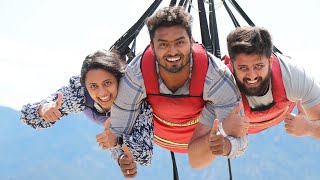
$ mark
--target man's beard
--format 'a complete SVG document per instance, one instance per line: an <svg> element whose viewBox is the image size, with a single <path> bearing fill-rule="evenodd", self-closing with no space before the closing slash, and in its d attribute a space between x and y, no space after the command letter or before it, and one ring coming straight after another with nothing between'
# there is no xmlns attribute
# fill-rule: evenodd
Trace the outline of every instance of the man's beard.
<svg viewBox="0 0 320 180"><path fill-rule="evenodd" d="M192 46L190 46L190 51L189 55L188 60L185 64L182 64L182 66L180 66L166 67L165 65L161 64L160 59L159 61L158 56L155 50L153 48L154 57L155 59L158 63L159 67L163 68L165 70L170 73L178 73L188 65L190 64L190 58L192 55ZM161 58L164 59L170 57L179 56L183 58L185 58L184 54L183 54L180 53L176 54L172 56L167 56ZM181 61L183 61L182 59Z"/></svg>
<svg viewBox="0 0 320 180"><path fill-rule="evenodd" d="M238 87L240 91L246 95L247 96L261 96L265 95L268 89L270 83L271 73L270 65L269 67L267 76L264 80L260 80L263 78L261 77L259 77L259 81L261 81L260 85L258 87L252 88L247 88L244 83L241 82L238 78L234 72L234 76ZM243 82L247 81L246 80L244 77Z"/></svg>
<svg viewBox="0 0 320 180"><path fill-rule="evenodd" d="M179 73L183 68L184 70L185 66L189 65L190 64L190 60L184 64L181 65L183 66L174 66L170 67L170 68L165 66L161 64L155 56L156 61L158 61L158 65L167 71L167 72L172 73Z"/></svg>
<svg viewBox="0 0 320 180"><path fill-rule="evenodd" d="M156 55L155 54L155 59L158 63L158 65L168 72L171 73L178 73L188 65L190 64L190 60L191 52L188 58L188 61L183 64L180 66L176 66L168 67L162 64L161 63L158 59ZM183 58L185 58L185 56L183 55L178 54L174 56L179 56ZM173 56L167 56L162 59L164 59L168 57L175 57ZM181 61L183 61L182 59Z"/></svg>

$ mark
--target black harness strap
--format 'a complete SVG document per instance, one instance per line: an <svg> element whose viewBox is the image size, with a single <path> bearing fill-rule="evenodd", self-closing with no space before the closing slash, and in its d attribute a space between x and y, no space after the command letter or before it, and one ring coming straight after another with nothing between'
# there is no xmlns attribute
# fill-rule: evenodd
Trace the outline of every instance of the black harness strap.
<svg viewBox="0 0 320 180"><path fill-rule="evenodd" d="M188 0L189 4L188 9L189 14L191 10L191 8L192 0Z"/></svg>
<svg viewBox="0 0 320 180"><path fill-rule="evenodd" d="M243 18L244 19L245 19L247 23L251 26L255 26L255 24L253 22L243 10L235 0L229 0L229 1L238 12Z"/></svg>
<svg viewBox="0 0 320 180"><path fill-rule="evenodd" d="M136 39L138 35L139 34L135 34L135 36L133 40L132 45L130 49L131 51L127 54L128 58L127 63L129 64L132 59L136 56Z"/></svg>
<svg viewBox="0 0 320 180"><path fill-rule="evenodd" d="M226 0L224 0L222 1L224 6L232 21L235 27L240 27L240 25L236 18L235 17L225 1Z"/></svg>
<svg viewBox="0 0 320 180"><path fill-rule="evenodd" d="M190 13L191 10L192 0L187 0L189 1L188 12Z"/></svg>
<svg viewBox="0 0 320 180"><path fill-rule="evenodd" d="M177 2L177 0L171 0L170 4L168 5L171 6L175 6Z"/></svg>
<svg viewBox="0 0 320 180"><path fill-rule="evenodd" d="M184 4L183 5L186 10L186 8L188 4L189 4L189 6L191 5L189 3L192 3L192 1L190 2L190 0L185 0Z"/></svg>
<svg viewBox="0 0 320 180"><path fill-rule="evenodd" d="M278 53L283 54L274 44L273 46L273 52L277 52Z"/></svg>
<svg viewBox="0 0 320 180"><path fill-rule="evenodd" d="M175 158L174 152L170 151L172 160L173 170L173 179L175 180L179 180L178 172Z"/></svg>
<svg viewBox="0 0 320 180"><path fill-rule="evenodd" d="M229 175L229 179L232 180L232 175L231 162L229 158L228 159L228 165Z"/></svg>
<svg viewBox="0 0 320 180"><path fill-rule="evenodd" d="M213 47L209 32L207 19L206 14L204 3L204 1L202 0L198 0L199 15L200 25L202 41L202 44L205 46L206 50L210 52L211 54L213 51Z"/></svg>
<svg viewBox="0 0 320 180"><path fill-rule="evenodd" d="M177 5L185 7L184 5L186 4L186 0L180 0L179 4Z"/></svg>
<svg viewBox="0 0 320 180"><path fill-rule="evenodd" d="M118 50L121 55L127 55L132 52L129 47L129 46L139 33L143 26L144 26L144 22L147 17L151 16L160 4L163 1L161 0L155 0L145 12L133 26L116 41L110 48L110 50L114 49Z"/></svg>
<svg viewBox="0 0 320 180"><path fill-rule="evenodd" d="M213 54L220 59L221 59L221 55L220 48L218 32L217 25L216 16L215 11L214 0L210 0L209 5L210 14L209 15L209 20L210 28L211 40L213 40Z"/></svg>
<svg viewBox="0 0 320 180"><path fill-rule="evenodd" d="M255 26L255 25L251 19L249 17L240 6L236 1L237 0L229 0L229 1L238 12L247 23L247 24L251 26ZM277 47L273 45L273 51L278 53L282 54L282 53ZM235 26L237 27L241 26L239 25L240 26Z"/></svg>

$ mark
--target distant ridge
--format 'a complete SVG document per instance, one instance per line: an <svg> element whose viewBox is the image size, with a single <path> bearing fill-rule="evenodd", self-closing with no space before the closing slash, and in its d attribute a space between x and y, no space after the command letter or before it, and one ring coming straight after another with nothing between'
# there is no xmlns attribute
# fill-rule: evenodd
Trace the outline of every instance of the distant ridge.
<svg viewBox="0 0 320 180"><path fill-rule="evenodd" d="M1 129L0 134L0 180L18 180L22 179L43 180L63 179L67 180L108 179L114 180L123 179L120 171L117 165L112 161L108 152L100 150L95 141L95 135L100 132L102 128L85 119L82 114L74 114L60 120L55 127L43 130L35 130L19 122L19 112L10 108L0 106L0 125ZM292 180L296 179L311 180L319 179L320 174L319 169L320 156L317 155L320 151L320 145L319 141L308 137L300 138L289 136L284 132L283 123L273 128L265 131L259 134L249 136L250 143L247 151L244 156L231 160L232 166L233 179L257 180L288 179ZM179 171L180 180L211 180L209 179L225 180L229 178L226 159L222 157L217 158L217 160L207 168L196 170L190 168L188 164L187 156L183 154L176 154ZM172 172L170 155L168 151L156 147L151 167L139 167L137 180L155 179L164 180L172 180Z"/></svg>

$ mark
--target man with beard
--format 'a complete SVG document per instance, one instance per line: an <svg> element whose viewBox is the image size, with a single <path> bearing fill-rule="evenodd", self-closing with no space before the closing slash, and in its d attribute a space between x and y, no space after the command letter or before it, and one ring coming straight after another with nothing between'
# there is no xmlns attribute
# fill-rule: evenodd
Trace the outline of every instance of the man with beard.
<svg viewBox="0 0 320 180"><path fill-rule="evenodd" d="M137 116L139 107L143 101L147 101L151 106L153 111L154 127L154 140L156 144L173 152L188 153L191 166L195 168L203 167L208 165L214 160L216 156L221 155L231 158L241 155L245 150L247 146L247 136L236 138L231 136L225 137L218 134L219 128L218 121L223 122L229 114L231 110L238 105L241 99L233 77L228 68L218 59L211 54L207 53L202 46L194 42L191 32L191 27L192 17L184 8L179 7L166 7L159 10L154 15L147 19L146 23L149 33L151 42L144 52L136 56L128 66L125 74L120 82L118 95L111 109L111 121L110 128L111 132L118 135L131 133L134 122L135 116ZM122 155L119 161L121 166L121 162Z"/></svg>
<svg viewBox="0 0 320 180"><path fill-rule="evenodd" d="M271 53L273 47L270 34L266 29L259 27L239 27L230 33L227 38L228 51L230 58L230 62L229 66L233 73L242 96L243 106L245 111L245 115L250 121L250 125L248 129L248 134L254 134L276 125L284 120L287 133L294 136L309 136L320 139L320 82L309 74L306 70L299 66L292 60L280 54ZM228 119L223 125L226 135L236 136L243 135L244 130L233 128L237 123L242 123L237 120L237 114ZM297 103L298 115L289 114Z"/></svg>

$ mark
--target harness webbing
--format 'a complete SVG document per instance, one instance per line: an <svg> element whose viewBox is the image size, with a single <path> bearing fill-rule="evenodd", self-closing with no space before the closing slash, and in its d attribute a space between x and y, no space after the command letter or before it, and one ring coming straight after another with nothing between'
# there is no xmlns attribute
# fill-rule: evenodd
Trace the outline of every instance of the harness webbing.
<svg viewBox="0 0 320 180"><path fill-rule="evenodd" d="M114 49L118 50L121 55L127 55L131 53L134 53L130 50L129 46L139 33L143 27L145 22L145 19L153 14L162 1L163 0L155 0L145 12L133 26L116 41L110 48L110 50ZM132 57L134 57L135 55L136 54L132 54ZM130 61L130 59L131 57L128 57ZM135 42L134 45L135 47Z"/></svg>
<svg viewBox="0 0 320 180"><path fill-rule="evenodd" d="M199 15L200 25L201 31L202 43L206 49L208 51L212 53L213 51L213 47L210 36L209 32L207 19L206 14L205 8L203 0L198 0Z"/></svg>
<svg viewBox="0 0 320 180"><path fill-rule="evenodd" d="M240 6L236 1L237 0L229 0L229 1L237 11L247 23L247 24L251 26L255 26L255 24L253 22ZM240 27L240 25L237 21L235 17L232 13L230 9L227 5L225 1L226 0L223 0L223 3L226 8L229 15L235 26L236 27ZM282 53L274 44L273 46L273 52L276 52L282 54Z"/></svg>
<svg viewBox="0 0 320 180"><path fill-rule="evenodd" d="M177 2L177 0L171 0L170 4L168 5L171 6L175 6Z"/></svg>
<svg viewBox="0 0 320 180"><path fill-rule="evenodd" d="M244 19L245 19L247 23L251 26L255 26L255 24L253 22L243 10L235 0L229 0L229 1L238 12L243 18Z"/></svg>
<svg viewBox="0 0 320 180"><path fill-rule="evenodd" d="M175 157L174 152L170 151L172 160L172 163L173 167L172 165L173 169L173 179L175 180L179 180L178 170L177 167Z"/></svg>
<svg viewBox="0 0 320 180"><path fill-rule="evenodd" d="M214 0L210 0L209 4L209 8L210 12L209 16L210 30L211 40L213 40L213 52L210 53L212 53L217 57L220 59L221 59L221 55L220 48L218 32L216 17L215 11Z"/></svg>
<svg viewBox="0 0 320 180"><path fill-rule="evenodd" d="M229 179L232 180L232 175L231 162L229 158L228 159L228 169L229 175Z"/></svg>
<svg viewBox="0 0 320 180"><path fill-rule="evenodd" d="M235 27L240 27L240 25L236 18L233 14L231 10L228 6L226 2L224 1L223 0L223 4L226 10L229 15L229 16L231 19Z"/></svg>
<svg viewBox="0 0 320 180"><path fill-rule="evenodd" d="M185 5L186 3L187 5L186 0L180 0L179 4L177 5L185 7Z"/></svg>
<svg viewBox="0 0 320 180"><path fill-rule="evenodd" d="M188 12L190 13L191 10L192 0L189 0Z"/></svg>

